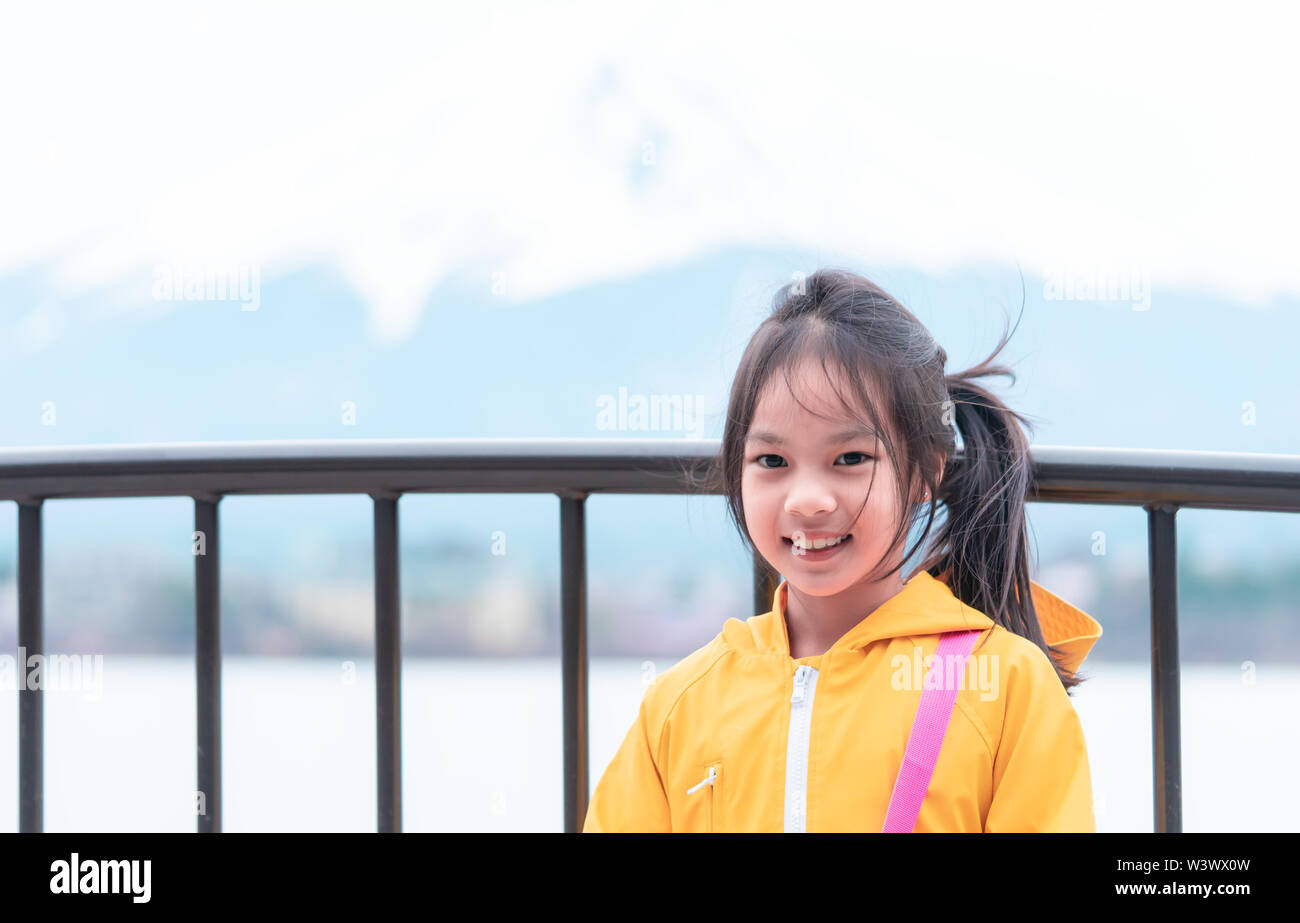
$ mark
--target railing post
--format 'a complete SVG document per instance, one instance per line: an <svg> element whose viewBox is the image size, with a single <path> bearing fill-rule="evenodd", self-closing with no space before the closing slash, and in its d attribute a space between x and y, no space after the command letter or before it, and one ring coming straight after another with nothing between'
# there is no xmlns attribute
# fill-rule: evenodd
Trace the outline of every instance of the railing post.
<svg viewBox="0 0 1300 923"><path fill-rule="evenodd" d="M400 586L397 492L371 492L374 508L375 650L378 803L377 832L402 832L400 631Z"/></svg>
<svg viewBox="0 0 1300 923"><path fill-rule="evenodd" d="M585 531L585 492L560 493L562 698L564 751L564 821L566 833L580 833L584 825L589 795L588 766L587 629Z"/></svg>
<svg viewBox="0 0 1300 923"><path fill-rule="evenodd" d="M222 771L220 603L219 530L218 511L219 495L202 494L194 496L195 526L195 617L197 733L197 786L195 807L198 833L222 833Z"/></svg>
<svg viewBox="0 0 1300 923"><path fill-rule="evenodd" d="M1177 613L1176 504L1153 504L1144 506L1148 513L1149 577L1151 605L1152 695L1154 800L1154 824L1156 832L1182 833L1180 702L1180 668Z"/></svg>
<svg viewBox="0 0 1300 923"><path fill-rule="evenodd" d="M18 501L18 638L19 656L17 666L19 717L19 833L43 833L43 690L27 688L28 657L44 655L43 631L42 546L42 499Z"/></svg>

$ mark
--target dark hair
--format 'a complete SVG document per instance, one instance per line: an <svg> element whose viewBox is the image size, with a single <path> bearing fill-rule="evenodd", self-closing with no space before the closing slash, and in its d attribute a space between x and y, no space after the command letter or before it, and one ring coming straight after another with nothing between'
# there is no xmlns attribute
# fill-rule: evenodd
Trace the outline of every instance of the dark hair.
<svg viewBox="0 0 1300 923"><path fill-rule="evenodd" d="M906 562L931 534L939 501L947 511L919 568L947 581L955 596L1003 627L1037 644L1052 661L1067 692L1084 679L1062 667L1055 650L1045 642L1031 595L1025 502L1032 475L1029 443L1020 424L1033 428L1028 417L1016 412L974 380L992 375L1016 376L1008 367L991 364L1015 331L1006 332L992 354L980 364L958 374L945 375L946 353L914 315L873 282L849 271L826 268L783 286L774 296L772 312L753 335L742 356L732 386L719 456L711 461L711 482L726 495L729 514L756 561L760 559L745 522L741 492L745 443L761 391L779 369L786 375L803 358L818 359L824 372L830 363L842 369L901 476L897 485L900 505L905 511L881 565L894 553L915 524L925 519L924 531L903 558ZM876 409L867 388L868 380L875 382L887 405ZM912 503L917 484L929 489L929 503ZM847 411L854 412L842 394L837 394ZM958 455L957 432L963 443Z"/></svg>

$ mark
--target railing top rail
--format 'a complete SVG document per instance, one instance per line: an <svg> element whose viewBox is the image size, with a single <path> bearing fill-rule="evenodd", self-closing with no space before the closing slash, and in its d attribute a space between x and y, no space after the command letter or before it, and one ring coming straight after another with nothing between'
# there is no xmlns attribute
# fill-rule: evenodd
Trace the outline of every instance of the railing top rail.
<svg viewBox="0 0 1300 923"><path fill-rule="evenodd" d="M472 438L296 440L20 447L0 449L0 499L24 502L48 498L371 492L529 492L708 493L685 471L718 455L719 439L506 437ZM1168 504L1209 508L1300 511L1300 455L1072 446L1033 445L1034 488L1029 499L1038 501L1135 505Z"/></svg>

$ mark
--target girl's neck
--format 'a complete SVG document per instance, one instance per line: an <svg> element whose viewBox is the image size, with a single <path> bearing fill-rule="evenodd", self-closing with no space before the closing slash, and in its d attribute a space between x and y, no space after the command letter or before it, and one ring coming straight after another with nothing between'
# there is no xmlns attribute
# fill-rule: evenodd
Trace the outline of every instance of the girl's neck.
<svg viewBox="0 0 1300 923"><path fill-rule="evenodd" d="M904 585L900 570L877 583L855 585L834 596L821 597L803 594L792 585L788 585L785 612L786 630L789 641L791 657L795 659L821 655L883 603L901 591Z"/></svg>

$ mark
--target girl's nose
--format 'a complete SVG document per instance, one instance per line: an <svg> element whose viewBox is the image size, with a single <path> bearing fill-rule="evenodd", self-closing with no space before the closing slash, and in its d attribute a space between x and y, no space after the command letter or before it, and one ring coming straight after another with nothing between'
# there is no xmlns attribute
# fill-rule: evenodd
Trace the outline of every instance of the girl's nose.
<svg viewBox="0 0 1300 923"><path fill-rule="evenodd" d="M836 509L836 502L833 494L812 484L808 484L792 490L787 496L785 510L789 515L807 518L812 518L832 512Z"/></svg>

